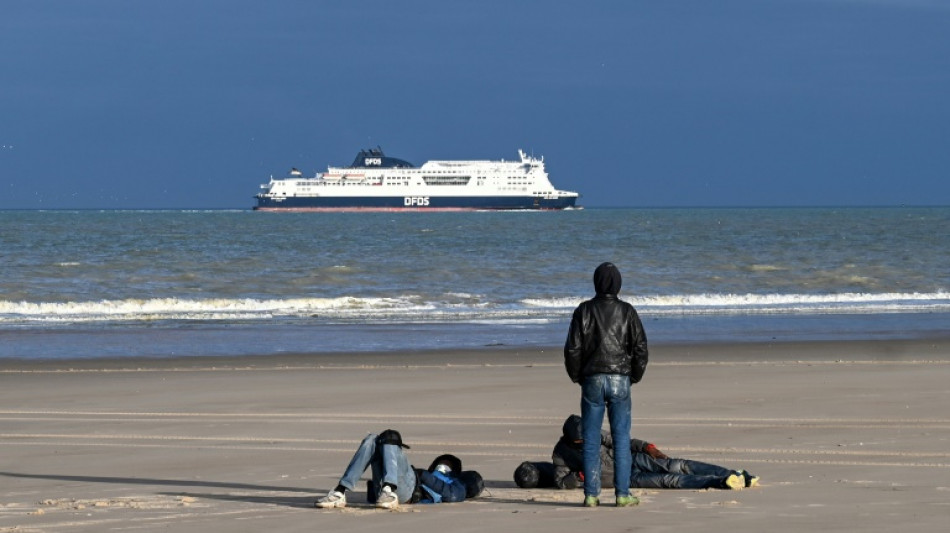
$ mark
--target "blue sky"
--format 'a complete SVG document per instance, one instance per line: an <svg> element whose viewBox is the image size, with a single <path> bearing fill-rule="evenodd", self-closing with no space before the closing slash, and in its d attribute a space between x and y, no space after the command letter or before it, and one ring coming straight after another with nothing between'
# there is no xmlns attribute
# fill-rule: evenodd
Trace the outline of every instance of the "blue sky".
<svg viewBox="0 0 950 533"><path fill-rule="evenodd" d="M309 173L350 162L360 148L381 145L387 154L420 164L428 159L512 159L519 147L545 157L554 185L581 192L588 207L903 205L950 205L950 0L674 0L601 2L537 1L247 1L243 0L67 1L3 0L0 4L0 208L250 208L259 185L295 166Z"/></svg>

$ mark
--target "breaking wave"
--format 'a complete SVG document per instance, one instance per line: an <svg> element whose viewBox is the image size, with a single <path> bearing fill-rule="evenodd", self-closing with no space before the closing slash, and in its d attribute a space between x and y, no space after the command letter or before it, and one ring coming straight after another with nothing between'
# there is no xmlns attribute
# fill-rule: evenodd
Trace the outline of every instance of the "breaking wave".
<svg viewBox="0 0 950 533"><path fill-rule="evenodd" d="M530 323L565 319L583 298L574 297L527 299L511 302L494 302L484 295L455 293L433 302L418 294L387 298L352 297L277 299L193 299L171 298L110 300L79 302L22 302L0 301L0 325L74 323L133 323L199 321L217 323L260 321L297 321L390 323L445 322ZM950 292L925 293L767 294L709 294L641 296L626 298L644 315L858 314L921 312L950 312Z"/></svg>
<svg viewBox="0 0 950 533"><path fill-rule="evenodd" d="M950 293L941 291L934 293L851 293L829 294L718 294L668 295L643 296L627 298L641 313L664 314L794 314L851 313L855 314L905 312L950 312ZM541 307L557 306L572 307L577 300L525 300L526 304Z"/></svg>

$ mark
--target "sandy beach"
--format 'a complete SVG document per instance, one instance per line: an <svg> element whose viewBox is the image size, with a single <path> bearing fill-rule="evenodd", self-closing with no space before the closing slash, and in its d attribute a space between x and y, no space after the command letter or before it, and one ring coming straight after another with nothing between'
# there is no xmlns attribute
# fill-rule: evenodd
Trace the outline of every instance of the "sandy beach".
<svg viewBox="0 0 950 533"><path fill-rule="evenodd" d="M579 389L566 378L559 348L344 355L295 355L230 359L194 358L150 360L0 361L0 531L35 532L135 531L368 531L378 527L402 531L642 531L945 531L950 518L950 339L932 340L651 346L651 362L643 382L634 387L634 436L653 442L668 454L749 470L762 477L761 487L739 491L636 490L643 503L633 509L613 509L610 489L602 495L606 507L581 509L582 491L522 490L513 485L512 472L522 460L548 461L565 416L578 411ZM402 431L413 464L425 466L439 453L454 453L484 476L488 488L480 498L460 504L404 506L394 512L374 509L357 492L345 510L314 510L312 501L334 486L361 437L390 427Z"/></svg>

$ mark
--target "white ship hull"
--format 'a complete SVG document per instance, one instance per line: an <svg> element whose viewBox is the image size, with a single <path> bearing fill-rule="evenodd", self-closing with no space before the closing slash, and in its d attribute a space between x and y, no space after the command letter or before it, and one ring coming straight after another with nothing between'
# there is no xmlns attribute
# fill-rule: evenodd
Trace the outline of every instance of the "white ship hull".
<svg viewBox="0 0 950 533"><path fill-rule="evenodd" d="M520 161L430 161L418 168L400 159L387 157L378 149L361 151L351 167L331 167L311 178L305 178L295 168L287 178L273 179L261 186L264 192L258 194L256 210L271 211L412 211L560 209L574 208L579 195L575 192L556 190L551 184L545 171L543 159L534 158L519 150Z"/></svg>

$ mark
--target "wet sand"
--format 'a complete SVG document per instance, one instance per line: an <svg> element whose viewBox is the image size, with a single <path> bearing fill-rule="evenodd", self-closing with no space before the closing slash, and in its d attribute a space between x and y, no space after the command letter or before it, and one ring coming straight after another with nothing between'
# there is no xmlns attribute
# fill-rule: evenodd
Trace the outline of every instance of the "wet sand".
<svg viewBox="0 0 950 533"><path fill-rule="evenodd" d="M931 340L651 346L651 362L643 382L634 387L634 437L652 441L668 454L749 470L762 477L761 487L739 491L637 490L642 502L637 508L615 509L608 489L600 509L581 509L582 491L524 490L515 487L511 473L522 460L548 460L565 416L578 411L579 389L566 378L558 348L519 350L500 348L442 353L295 355L230 359L99 360L58 362L0 360L0 531L84 532L89 531L367 531L380 526L392 531L676 531L708 529L719 531L945 531L950 515L950 339ZM390 427L401 430L415 465L426 466L439 453L453 453L485 477L488 488L481 498L459 504L405 506L393 512L367 506L358 492L345 510L314 510L312 501L333 487L362 436Z"/></svg>

